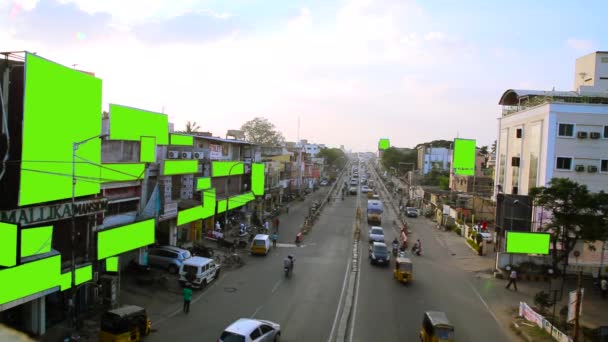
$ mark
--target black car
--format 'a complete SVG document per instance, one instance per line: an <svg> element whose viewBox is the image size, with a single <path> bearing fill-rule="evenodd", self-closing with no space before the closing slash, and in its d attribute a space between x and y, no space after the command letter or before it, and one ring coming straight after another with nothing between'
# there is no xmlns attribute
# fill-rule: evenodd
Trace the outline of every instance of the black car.
<svg viewBox="0 0 608 342"><path fill-rule="evenodd" d="M385 243L377 242L373 242L369 249L369 259L371 264L385 265L389 265L390 259L390 255L387 247Z"/></svg>
<svg viewBox="0 0 608 342"><path fill-rule="evenodd" d="M411 217L415 218L418 217L418 213L417 209L412 207L408 207L407 209L406 207L406 213L407 217Z"/></svg>

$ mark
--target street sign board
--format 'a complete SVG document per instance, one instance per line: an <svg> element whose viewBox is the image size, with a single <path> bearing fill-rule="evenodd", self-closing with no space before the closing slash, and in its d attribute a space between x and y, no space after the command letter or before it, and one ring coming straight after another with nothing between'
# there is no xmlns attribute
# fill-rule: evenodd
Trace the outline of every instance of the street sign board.
<svg viewBox="0 0 608 342"><path fill-rule="evenodd" d="M569 293L568 309L567 322L571 322L575 320L575 311L577 299L577 292L578 291L574 290ZM584 289L581 289L581 299L580 297L581 302L579 308L579 317L581 316L582 312L582 305L584 294Z"/></svg>

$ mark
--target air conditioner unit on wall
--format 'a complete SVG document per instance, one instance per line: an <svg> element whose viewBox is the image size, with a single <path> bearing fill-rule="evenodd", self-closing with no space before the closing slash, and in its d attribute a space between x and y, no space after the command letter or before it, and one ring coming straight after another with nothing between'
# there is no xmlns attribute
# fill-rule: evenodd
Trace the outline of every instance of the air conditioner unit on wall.
<svg viewBox="0 0 608 342"><path fill-rule="evenodd" d="M598 171L598 167L594 165L588 165L587 168L588 172L593 173Z"/></svg>
<svg viewBox="0 0 608 342"><path fill-rule="evenodd" d="M600 132L590 132L590 138L593 139L599 139L601 136Z"/></svg>
<svg viewBox="0 0 608 342"><path fill-rule="evenodd" d="M170 159L178 159L179 157L179 152L177 151L168 151L168 155L167 158Z"/></svg>
<svg viewBox="0 0 608 342"><path fill-rule="evenodd" d="M181 152L180 154L180 158L183 159L192 159L192 152Z"/></svg>
<svg viewBox="0 0 608 342"><path fill-rule="evenodd" d="M204 153L202 152L194 152L194 159L204 159Z"/></svg>
<svg viewBox="0 0 608 342"><path fill-rule="evenodd" d="M581 172L585 171L585 166L583 165L576 165L575 167L575 171L577 172Z"/></svg>
<svg viewBox="0 0 608 342"><path fill-rule="evenodd" d="M577 138L584 139L586 139L588 135L588 132L580 131L578 132L577 133Z"/></svg>

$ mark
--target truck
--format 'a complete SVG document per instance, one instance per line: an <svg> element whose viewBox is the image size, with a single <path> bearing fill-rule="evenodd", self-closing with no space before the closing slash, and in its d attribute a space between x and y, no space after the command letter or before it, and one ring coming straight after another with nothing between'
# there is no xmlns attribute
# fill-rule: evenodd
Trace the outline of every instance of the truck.
<svg viewBox="0 0 608 342"><path fill-rule="evenodd" d="M381 224L383 209L383 205L381 201L380 200L370 199L367 203L367 222L370 224L374 223L379 224Z"/></svg>

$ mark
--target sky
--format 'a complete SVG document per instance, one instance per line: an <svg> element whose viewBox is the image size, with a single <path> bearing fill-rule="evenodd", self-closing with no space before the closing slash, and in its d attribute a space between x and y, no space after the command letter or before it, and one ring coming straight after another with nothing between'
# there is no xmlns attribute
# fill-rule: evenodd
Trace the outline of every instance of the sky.
<svg viewBox="0 0 608 342"><path fill-rule="evenodd" d="M343 146L354 151L375 151L380 138L389 138L392 146L407 147L438 139L451 140L457 137L478 140L478 146L491 145L497 138L497 120L501 111L498 101L506 89L573 90L575 59L597 50L608 50L608 28L604 25L608 2L601 0L585 1L584 6L571 1L547 0L532 1L358 0L221 0L0 0L0 51L29 51L61 64L92 72L103 81L103 110L111 103L166 113L177 129L184 129L186 120L196 121L203 130L220 136L256 117L266 117L291 141L298 139L298 117L300 123L299 138L333 147Z"/></svg>

